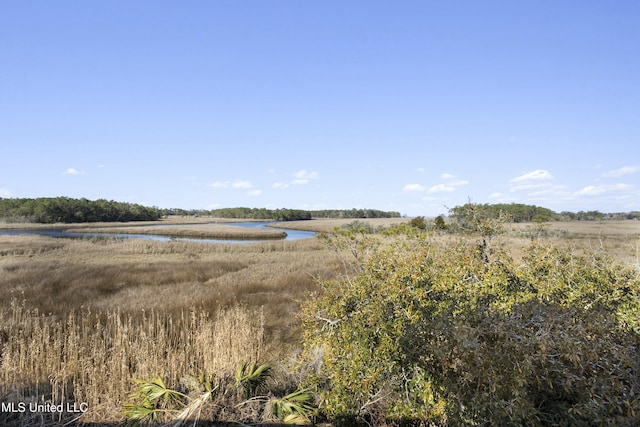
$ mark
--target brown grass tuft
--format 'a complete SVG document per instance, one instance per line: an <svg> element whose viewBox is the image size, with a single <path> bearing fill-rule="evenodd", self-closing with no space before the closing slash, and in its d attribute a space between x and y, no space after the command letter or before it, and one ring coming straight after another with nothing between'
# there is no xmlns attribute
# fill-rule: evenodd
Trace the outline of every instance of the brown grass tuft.
<svg viewBox="0 0 640 427"><path fill-rule="evenodd" d="M154 310L144 313L137 319L117 311L96 313L86 310L70 313L59 321L24 307L24 304L13 301L8 309L0 311L2 350L0 368L0 394L2 402L49 402L53 404L72 402L86 404L89 410L81 417L82 421L119 421L123 402L127 400L134 379L162 376L169 383L177 384L183 376L214 372L222 377L231 376L239 362L261 360L263 345L263 315L238 306L219 311L213 316L200 310L182 312L179 316L163 314ZM30 415L48 421L63 421L74 414L23 414L21 422ZM0 422L13 422L11 413L0 415Z"/></svg>

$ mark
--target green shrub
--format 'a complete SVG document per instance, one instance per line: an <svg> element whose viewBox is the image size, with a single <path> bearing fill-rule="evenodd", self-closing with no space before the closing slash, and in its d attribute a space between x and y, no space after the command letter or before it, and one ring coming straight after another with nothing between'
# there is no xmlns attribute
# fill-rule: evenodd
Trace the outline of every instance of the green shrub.
<svg viewBox="0 0 640 427"><path fill-rule="evenodd" d="M446 230L447 228L447 226L443 216L441 215L439 215L435 218L434 223L434 228L437 230Z"/></svg>
<svg viewBox="0 0 640 427"><path fill-rule="evenodd" d="M409 222L409 226L410 225L417 228L421 230L425 230L427 226L427 223L424 216L413 217Z"/></svg>
<svg viewBox="0 0 640 427"><path fill-rule="evenodd" d="M601 254L576 255L567 250L532 243L522 263L517 265L497 244L489 247L463 240L437 244L423 236L389 235L383 243L379 239L361 260L357 274L322 283L323 292L303 305L305 344L309 352L319 348L323 351L323 367L317 384L322 393L324 413L332 420L364 421L371 424L416 423L436 425L629 425L640 424L640 282L637 271L618 266Z"/></svg>

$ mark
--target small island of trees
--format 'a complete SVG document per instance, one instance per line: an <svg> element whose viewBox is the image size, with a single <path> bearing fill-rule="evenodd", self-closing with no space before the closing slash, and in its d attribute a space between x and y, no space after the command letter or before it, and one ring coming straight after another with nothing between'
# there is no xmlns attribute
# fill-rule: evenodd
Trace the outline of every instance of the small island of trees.
<svg viewBox="0 0 640 427"><path fill-rule="evenodd" d="M141 221L153 221L159 219L164 215L159 208L102 199L93 201L84 198L78 199L66 197L57 197L53 198L0 198L0 219L6 222L54 223L116 222Z"/></svg>

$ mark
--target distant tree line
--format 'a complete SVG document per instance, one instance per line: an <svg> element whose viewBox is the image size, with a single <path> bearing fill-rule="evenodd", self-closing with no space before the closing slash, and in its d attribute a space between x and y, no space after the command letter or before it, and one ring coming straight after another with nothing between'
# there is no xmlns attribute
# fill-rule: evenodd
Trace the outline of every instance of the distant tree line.
<svg viewBox="0 0 640 427"><path fill-rule="evenodd" d="M56 197L54 198L0 198L0 220L6 222L62 223L97 222L153 221L169 215L196 216L211 216L223 218L275 220L279 221L308 220L314 218L379 218L400 217L399 212L388 212L372 209L326 210L274 209L240 207L209 210L195 209L189 210L177 208L165 209L103 199L93 201L85 198L77 199L66 197Z"/></svg>
<svg viewBox="0 0 640 427"><path fill-rule="evenodd" d="M558 215L561 220L611 220L636 219L640 219L640 211L623 212L613 213L604 213L597 211L588 211L570 212L564 211L559 214Z"/></svg>
<svg viewBox="0 0 640 427"><path fill-rule="evenodd" d="M0 219L7 222L61 223L133 221L151 221L160 219L163 215L160 209L153 207L148 207L137 204L125 203L101 199L93 201L84 198L78 199L62 197L54 198L0 198Z"/></svg>
<svg viewBox="0 0 640 427"><path fill-rule="evenodd" d="M310 212L302 210L292 209L275 209L238 207L236 208L226 208L211 210L208 214L215 217L242 219L259 219L283 221L304 220L312 219Z"/></svg>
<svg viewBox="0 0 640 427"><path fill-rule="evenodd" d="M384 211L373 209L356 209L354 208L349 210L341 210L337 209L329 210L316 210L310 211L313 218L398 218L402 216L399 212L391 211Z"/></svg>
<svg viewBox="0 0 640 427"><path fill-rule="evenodd" d="M274 209L240 207L226 208L208 210L163 209L164 215L181 215L212 216L224 218L247 219L267 219L283 221L298 220L305 220L315 218L351 218L355 219L364 218L393 218L401 216L399 212L390 212L372 209L322 210Z"/></svg>
<svg viewBox="0 0 640 427"><path fill-rule="evenodd" d="M515 203L507 204L478 204L468 203L461 206L457 206L449 210L449 216L453 219L460 219L473 209L475 215L479 215L485 218L504 218L514 222L540 222L570 220L586 220L584 221L599 220L632 219L640 219L640 212L636 211L624 213L603 213L596 210L590 211L569 212L565 211L557 213L547 208L531 205Z"/></svg>

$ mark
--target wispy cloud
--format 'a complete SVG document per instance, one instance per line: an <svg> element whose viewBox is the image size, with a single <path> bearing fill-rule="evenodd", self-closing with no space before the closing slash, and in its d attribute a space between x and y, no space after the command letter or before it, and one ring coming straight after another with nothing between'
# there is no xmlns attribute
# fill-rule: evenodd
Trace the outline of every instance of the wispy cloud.
<svg viewBox="0 0 640 427"><path fill-rule="evenodd" d="M457 180L455 175L448 173L444 173L439 177L447 182L434 185L428 188L420 184L416 183L408 184L403 187L403 192L420 192L425 191L429 194L435 193L439 193L454 192L457 187L468 185L469 181L458 179Z"/></svg>
<svg viewBox="0 0 640 427"><path fill-rule="evenodd" d="M63 171L63 175L72 176L82 175L85 173L74 168L68 168L64 173Z"/></svg>
<svg viewBox="0 0 640 427"><path fill-rule="evenodd" d="M553 196L560 198L561 197L566 197L569 193L565 191L565 187L561 185L556 185L551 182L554 178L552 174L548 170L542 169L537 169L523 174L509 180L510 185L509 192L512 193L526 193L529 198L540 199Z"/></svg>
<svg viewBox="0 0 640 427"><path fill-rule="evenodd" d="M293 185L301 185L308 184L312 180L316 180L320 179L319 173L315 171L310 172L305 169L297 171L292 174L293 179L289 183L279 181L272 184L272 188L281 190L288 188Z"/></svg>
<svg viewBox="0 0 640 427"><path fill-rule="evenodd" d="M617 184L593 186L589 186L585 187L577 192L576 195L581 196L598 196L603 195L608 193L617 192L630 191L634 189L632 185L620 183Z"/></svg>
<svg viewBox="0 0 640 427"><path fill-rule="evenodd" d="M441 174L441 178L448 179L448 182L432 186L427 191L427 193L431 193L454 192L457 187L464 186L469 184L469 182L465 180L454 179L455 175L446 173L442 175Z"/></svg>
<svg viewBox="0 0 640 427"><path fill-rule="evenodd" d="M304 169L298 171L293 174L294 180L290 181L292 185L298 185L307 184L311 180L315 180L319 179L319 173L314 171L310 172Z"/></svg>
<svg viewBox="0 0 640 427"><path fill-rule="evenodd" d="M606 172L602 174L602 177L609 178L615 178L624 176L632 174L640 171L640 166L634 165L636 166L624 166L618 169L613 170Z"/></svg>
<svg viewBox="0 0 640 427"><path fill-rule="evenodd" d="M228 188L230 184L230 181L216 181L211 184L211 187L216 188Z"/></svg>
<svg viewBox="0 0 640 427"><path fill-rule="evenodd" d="M552 184L547 182L545 183L536 183L532 182L534 183L528 183L512 186L509 191L513 193L514 192L528 191L544 189L545 188L549 188L553 186Z"/></svg>
<svg viewBox="0 0 640 427"><path fill-rule="evenodd" d="M553 177L549 171L543 169L539 169L529 172L525 173L522 175L514 178L509 181L512 183L529 182L534 181L549 180L553 178Z"/></svg>
<svg viewBox="0 0 640 427"><path fill-rule="evenodd" d="M451 192L455 191L455 186L453 186L445 184L439 184L429 188L427 192L430 193Z"/></svg>
<svg viewBox="0 0 640 427"><path fill-rule="evenodd" d="M258 189L250 191L246 194L249 196L253 196L252 197L258 196L262 194L262 191Z"/></svg>
<svg viewBox="0 0 640 427"><path fill-rule="evenodd" d="M12 194L9 190L2 188L0 188L0 197L4 198L8 198L12 196Z"/></svg>
<svg viewBox="0 0 640 427"><path fill-rule="evenodd" d="M242 180L238 179L232 182L230 181L216 181L209 185L214 188L225 188L242 189L246 189L254 187L251 182L247 180Z"/></svg>
<svg viewBox="0 0 640 427"><path fill-rule="evenodd" d="M237 189L246 189L254 187L250 181L242 180L237 180L232 183L232 188Z"/></svg>
<svg viewBox="0 0 640 427"><path fill-rule="evenodd" d="M408 184L404 186L403 191L408 192L420 192L426 190L426 187L425 187L420 184L414 183L416 184Z"/></svg>

